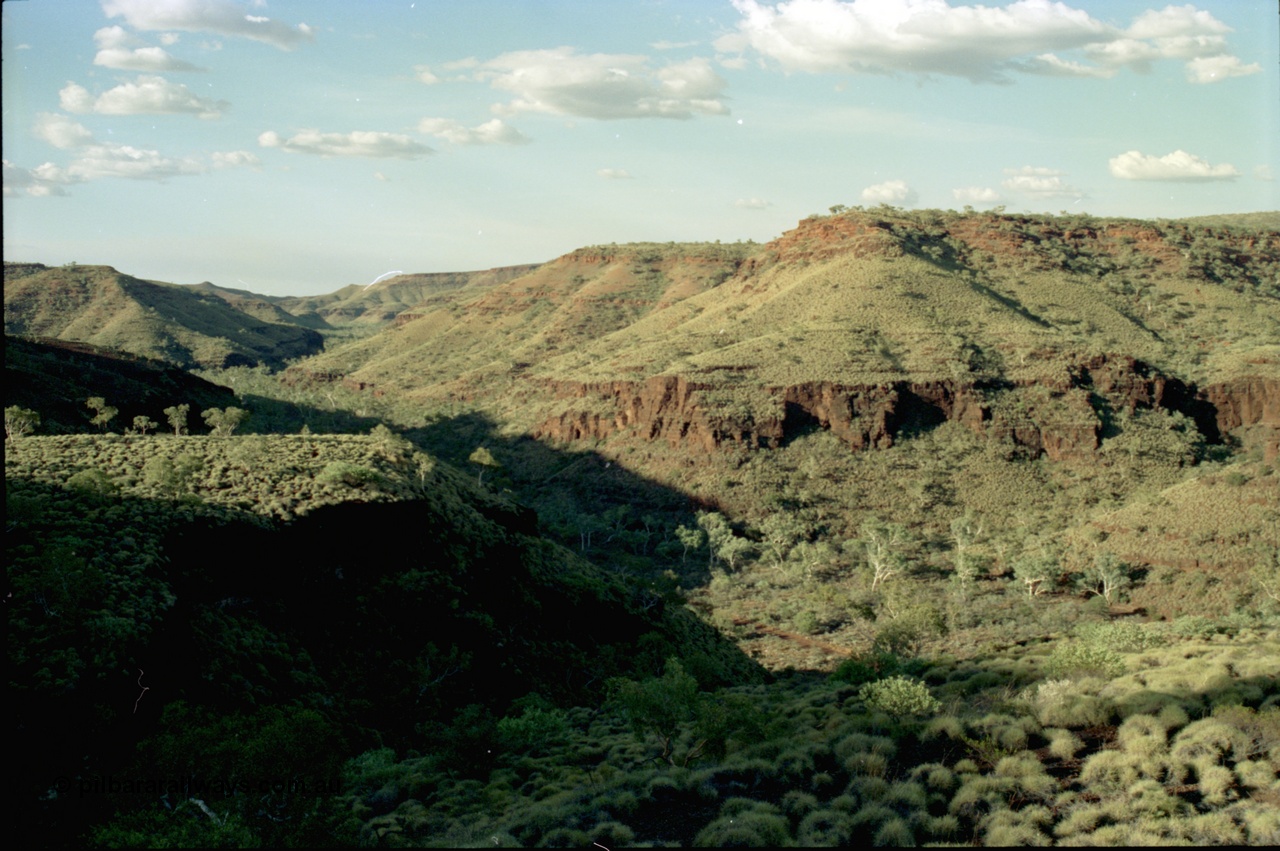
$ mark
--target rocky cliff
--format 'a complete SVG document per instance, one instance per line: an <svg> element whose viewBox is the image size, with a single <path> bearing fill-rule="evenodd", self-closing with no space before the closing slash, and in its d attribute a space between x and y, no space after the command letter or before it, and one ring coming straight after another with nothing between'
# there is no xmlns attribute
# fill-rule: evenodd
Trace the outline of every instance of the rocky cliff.
<svg viewBox="0 0 1280 851"><path fill-rule="evenodd" d="M1089 457L1100 446L1104 411L1162 409L1190 416L1208 443L1219 443L1229 434L1261 445L1272 459L1280 445L1280 379L1249 377L1200 389L1179 379L1163 375L1149 365L1126 356L1097 356L1077 362L1058 382L1029 393L1030 387L948 380L861 385L820 382L753 388L766 401L763 417L707 404L706 396L715 386L679 376L656 376L643 380L593 383L549 382L547 387L565 410L544 420L533 435L560 441L607 437L628 429L640 439L711 449L727 443L770 448L814 425L830 431L852 450L891 447L900 434L954 421L992 439L1005 439L1052 460ZM1005 393L1017 398L1017 414L992 401Z"/></svg>

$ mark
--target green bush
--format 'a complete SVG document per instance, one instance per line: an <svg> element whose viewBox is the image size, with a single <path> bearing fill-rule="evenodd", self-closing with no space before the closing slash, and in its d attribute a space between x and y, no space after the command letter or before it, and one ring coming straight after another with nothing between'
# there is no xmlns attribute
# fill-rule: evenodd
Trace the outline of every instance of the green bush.
<svg viewBox="0 0 1280 851"><path fill-rule="evenodd" d="M1088 643L1078 641L1057 643L1046 662L1045 673L1050 679L1075 678L1095 676L1111 679L1119 676L1125 672L1126 668L1124 661L1115 651Z"/></svg>
<svg viewBox="0 0 1280 851"><path fill-rule="evenodd" d="M374 470L346 461L330 461L316 477L316 482L322 484L335 484L358 488L368 485L377 485L381 480L381 476Z"/></svg>
<svg viewBox="0 0 1280 851"><path fill-rule="evenodd" d="M896 676L890 678L865 684L859 691L858 696L870 709L883 712L896 718L908 716L933 714L940 710L941 704L931 693L929 689L923 682L904 676Z"/></svg>

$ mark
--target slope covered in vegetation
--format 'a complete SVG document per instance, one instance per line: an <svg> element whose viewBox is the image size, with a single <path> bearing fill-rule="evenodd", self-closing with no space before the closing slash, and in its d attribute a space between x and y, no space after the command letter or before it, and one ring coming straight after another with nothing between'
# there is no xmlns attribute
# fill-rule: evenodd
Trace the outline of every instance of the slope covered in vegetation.
<svg viewBox="0 0 1280 851"><path fill-rule="evenodd" d="M281 365L287 360L313 354L322 349L322 339L316 331L293 324L265 321L228 305L224 300L192 288L139 280L107 266L70 265L51 268L35 264L5 264L5 334L83 342L167 361L182 366Z"/></svg>

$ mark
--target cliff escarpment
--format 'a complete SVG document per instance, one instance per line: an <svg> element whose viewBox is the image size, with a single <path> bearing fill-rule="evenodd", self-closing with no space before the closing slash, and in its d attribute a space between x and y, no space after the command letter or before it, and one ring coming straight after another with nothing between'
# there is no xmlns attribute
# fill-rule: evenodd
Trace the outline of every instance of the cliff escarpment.
<svg viewBox="0 0 1280 851"><path fill-rule="evenodd" d="M1280 378L1246 377L1203 388L1160 373L1148 364L1125 356L1097 356L1074 364L1058 382L1046 384L944 380L920 382L898 381L871 385L820 381L778 386L741 387L735 403L726 404L719 385L671 375L599 383L549 382L547 388L564 410L538 424L533 436L559 441L606 438L625 432L640 439L709 450L730 443L769 449L815 427L830 431L853 451L889 447L902 436L954 421L987 438L1009 441L1034 455L1056 460L1089 458L1098 449L1109 417L1139 410L1162 410L1187 416L1207 443L1219 443L1232 434L1263 445L1269 458L1275 457L1280 436Z"/></svg>

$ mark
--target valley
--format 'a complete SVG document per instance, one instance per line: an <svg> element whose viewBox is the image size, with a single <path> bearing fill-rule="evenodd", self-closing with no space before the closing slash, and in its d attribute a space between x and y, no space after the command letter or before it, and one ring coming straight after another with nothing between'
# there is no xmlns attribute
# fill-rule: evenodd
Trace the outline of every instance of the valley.
<svg viewBox="0 0 1280 851"><path fill-rule="evenodd" d="M1280 214L1155 221L878 207L811 216L769 242L588 245L546 262L461 273L404 274L307 298L143 281L110 267L6 263L6 503L10 684L21 735L63 742L15 771L23 832L63 846L316 844L426 846L969 844L1276 844L1280 834ZM221 784L219 793L83 793L108 777Z"/></svg>

